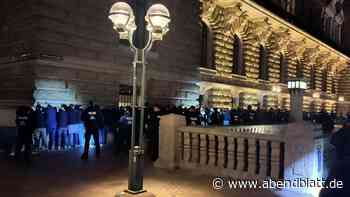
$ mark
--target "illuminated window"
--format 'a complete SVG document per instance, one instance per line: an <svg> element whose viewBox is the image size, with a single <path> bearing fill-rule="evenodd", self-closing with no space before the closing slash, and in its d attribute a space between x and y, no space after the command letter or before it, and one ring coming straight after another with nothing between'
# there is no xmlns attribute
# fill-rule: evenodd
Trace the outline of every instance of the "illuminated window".
<svg viewBox="0 0 350 197"><path fill-rule="evenodd" d="M236 35L234 37L233 57L232 73L234 74L243 75L245 75L245 71L243 59L243 44L240 38Z"/></svg>
<svg viewBox="0 0 350 197"><path fill-rule="evenodd" d="M205 67L214 68L215 68L215 62L213 46L213 35L211 30L203 21L202 23L202 44L201 61L201 65Z"/></svg>

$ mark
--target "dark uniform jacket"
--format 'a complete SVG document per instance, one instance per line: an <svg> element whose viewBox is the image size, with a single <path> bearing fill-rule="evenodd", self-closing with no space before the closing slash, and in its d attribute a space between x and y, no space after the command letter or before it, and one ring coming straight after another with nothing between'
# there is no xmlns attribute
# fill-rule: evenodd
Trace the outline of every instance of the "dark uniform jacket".
<svg viewBox="0 0 350 197"><path fill-rule="evenodd" d="M92 128L97 129L102 127L103 125L103 120L101 112L94 107L89 106L82 114L82 119L85 125L85 127L90 128Z"/></svg>

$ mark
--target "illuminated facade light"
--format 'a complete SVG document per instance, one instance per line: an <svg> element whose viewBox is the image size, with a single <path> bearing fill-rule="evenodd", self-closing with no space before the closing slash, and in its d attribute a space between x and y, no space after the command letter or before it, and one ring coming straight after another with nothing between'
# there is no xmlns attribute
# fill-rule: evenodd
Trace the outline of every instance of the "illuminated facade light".
<svg viewBox="0 0 350 197"><path fill-rule="evenodd" d="M280 86L276 85L272 86L272 91L278 93L280 93L282 90Z"/></svg>
<svg viewBox="0 0 350 197"><path fill-rule="evenodd" d="M313 93L312 97L316 99L320 98L320 93L316 92L314 93Z"/></svg>
<svg viewBox="0 0 350 197"><path fill-rule="evenodd" d="M345 100L346 99L342 96L341 95L338 99L339 102L344 102Z"/></svg>
<svg viewBox="0 0 350 197"><path fill-rule="evenodd" d="M304 80L300 79L296 79L294 80L288 81L288 89L297 89L306 90L307 88L307 84Z"/></svg>

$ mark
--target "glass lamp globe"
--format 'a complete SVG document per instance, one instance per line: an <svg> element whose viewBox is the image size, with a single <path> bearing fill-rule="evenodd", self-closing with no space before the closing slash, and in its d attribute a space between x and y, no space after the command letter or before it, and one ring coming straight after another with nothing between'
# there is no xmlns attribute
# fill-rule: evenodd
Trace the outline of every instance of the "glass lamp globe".
<svg viewBox="0 0 350 197"><path fill-rule="evenodd" d="M161 34L163 35L169 30L168 25L170 21L170 15L169 11L164 5L160 4L153 4L148 10L146 16L146 20L148 23L148 27L147 25L148 30L149 30L157 34Z"/></svg>
<svg viewBox="0 0 350 197"><path fill-rule="evenodd" d="M130 24L134 19L133 11L129 4L128 4L124 2L118 2L114 4L113 4L110 10L109 14L109 18L112 22L114 24L114 28L119 32L127 31Z"/></svg>

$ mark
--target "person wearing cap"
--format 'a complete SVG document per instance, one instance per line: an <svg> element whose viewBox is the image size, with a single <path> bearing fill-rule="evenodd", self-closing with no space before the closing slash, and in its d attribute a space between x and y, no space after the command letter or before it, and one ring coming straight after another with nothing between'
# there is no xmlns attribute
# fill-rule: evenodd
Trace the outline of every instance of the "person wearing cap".
<svg viewBox="0 0 350 197"><path fill-rule="evenodd" d="M93 136L96 149L95 148L96 157L99 158L100 156L99 132L99 130L100 126L101 128L101 122L103 121L101 112L95 107L92 101L90 101L89 104L88 108L83 111L82 116L82 121L84 122L85 130L85 139L84 152L81 157L82 160L86 160L88 159L88 155L90 142L91 136Z"/></svg>
<svg viewBox="0 0 350 197"><path fill-rule="evenodd" d="M17 111L16 114L16 120L15 120L17 128L17 139L15 153L15 159L17 160L19 159L22 147L24 146L24 158L28 165L31 161L32 141L32 135L35 129L35 115L30 107L24 106L20 106Z"/></svg>

